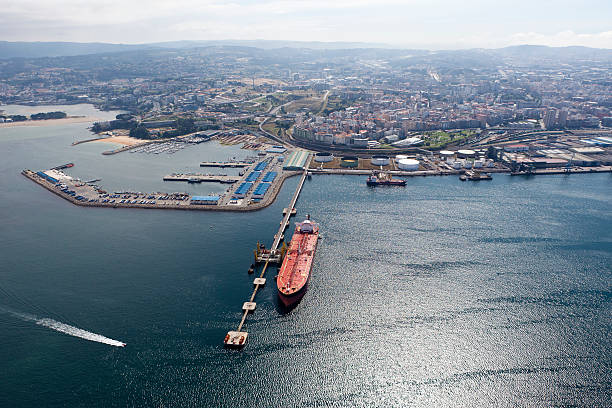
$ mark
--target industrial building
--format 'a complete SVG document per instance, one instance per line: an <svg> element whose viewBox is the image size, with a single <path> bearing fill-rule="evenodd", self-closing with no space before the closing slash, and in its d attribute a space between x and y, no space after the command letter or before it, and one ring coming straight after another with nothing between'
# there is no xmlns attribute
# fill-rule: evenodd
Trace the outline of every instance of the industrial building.
<svg viewBox="0 0 612 408"><path fill-rule="evenodd" d="M254 182L260 177L261 173L261 171L253 171L246 177L245 181L248 182Z"/></svg>
<svg viewBox="0 0 612 408"><path fill-rule="evenodd" d="M309 153L305 151L301 150L296 150L286 159L284 163L283 170L295 171L304 170L305 166L306 166Z"/></svg>
<svg viewBox="0 0 612 408"><path fill-rule="evenodd" d="M195 205L217 205L221 197L217 196L193 196L191 199L190 204Z"/></svg>
<svg viewBox="0 0 612 408"><path fill-rule="evenodd" d="M270 183L274 181L277 175L277 173L275 172L267 172L264 177L262 181L262 182L266 183Z"/></svg>
<svg viewBox="0 0 612 408"><path fill-rule="evenodd" d="M238 199L246 198L245 197L248 192L249 192L253 185L253 183L251 182L243 182L236 190L233 195L233 198Z"/></svg>
<svg viewBox="0 0 612 408"><path fill-rule="evenodd" d="M267 183L261 182L255 189L252 196L253 199L262 199L265 195L270 187L271 183Z"/></svg>
<svg viewBox="0 0 612 408"><path fill-rule="evenodd" d="M264 170L268 165L269 164L269 160L265 160L261 162L254 168L255 173L256 172L260 172Z"/></svg>

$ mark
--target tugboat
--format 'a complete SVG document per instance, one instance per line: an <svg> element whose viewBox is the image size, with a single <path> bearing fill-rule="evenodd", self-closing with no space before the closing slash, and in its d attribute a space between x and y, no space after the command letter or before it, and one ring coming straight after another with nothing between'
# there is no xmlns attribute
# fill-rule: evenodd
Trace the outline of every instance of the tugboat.
<svg viewBox="0 0 612 408"><path fill-rule="evenodd" d="M373 172L366 180L366 184L369 186L387 185L396 186L405 186L407 181L400 179L394 179L387 173L381 172L377 173Z"/></svg>
<svg viewBox="0 0 612 408"><path fill-rule="evenodd" d="M490 174L488 173L481 173L478 171L466 171L465 174L461 175L460 178L461 181L471 180L472 181L487 180L491 180L492 178Z"/></svg>

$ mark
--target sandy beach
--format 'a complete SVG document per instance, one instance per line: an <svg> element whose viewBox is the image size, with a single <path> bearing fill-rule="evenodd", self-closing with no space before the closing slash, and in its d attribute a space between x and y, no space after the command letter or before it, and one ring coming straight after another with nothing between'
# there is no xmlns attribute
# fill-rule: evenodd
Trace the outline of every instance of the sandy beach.
<svg viewBox="0 0 612 408"><path fill-rule="evenodd" d="M0 123L0 128L21 127L47 126L62 125L76 123L85 123L98 121L99 119L94 117L88 116L84 116L80 117L69 117L61 119L32 120L16 122Z"/></svg>
<svg viewBox="0 0 612 408"><path fill-rule="evenodd" d="M118 144L124 146L134 146L142 144L146 142L146 141L134 138L127 136L110 136L112 137L103 138L94 140L94 142L100 142L113 143Z"/></svg>

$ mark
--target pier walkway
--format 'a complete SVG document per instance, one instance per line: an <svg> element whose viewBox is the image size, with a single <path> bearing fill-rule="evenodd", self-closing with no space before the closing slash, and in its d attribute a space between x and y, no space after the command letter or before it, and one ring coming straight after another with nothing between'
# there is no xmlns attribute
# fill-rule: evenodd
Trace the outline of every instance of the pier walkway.
<svg viewBox="0 0 612 408"><path fill-rule="evenodd" d="M241 178L238 176L218 175L204 174L172 174L163 177L163 181L184 181L192 183L209 182L216 182L228 184L232 184L238 182Z"/></svg>
<svg viewBox="0 0 612 408"><path fill-rule="evenodd" d="M233 168L247 167L252 165L254 163L248 162L229 161L231 162L202 162L200 163L200 167L206 167Z"/></svg>
<svg viewBox="0 0 612 408"><path fill-rule="evenodd" d="M271 260L267 260L259 276L253 280L254 289L248 302L245 302L242 307L243 313L241 320L236 331L229 331L225 337L224 344L231 347L243 347L246 343L248 332L242 330L247 317L250 312L254 312L256 305L254 301L256 294L260 287L262 287L266 284L265 274ZM302 175L288 207L283 212L283 218L281 222L277 233L275 234L273 243L270 249L271 254L275 254L284 236L283 234L289 223L291 216L295 214L295 206L301 192L309 170L305 169Z"/></svg>

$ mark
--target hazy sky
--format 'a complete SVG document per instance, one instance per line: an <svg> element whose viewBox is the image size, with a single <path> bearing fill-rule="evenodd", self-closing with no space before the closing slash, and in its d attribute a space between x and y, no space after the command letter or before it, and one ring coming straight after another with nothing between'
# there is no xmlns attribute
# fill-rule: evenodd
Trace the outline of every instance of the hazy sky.
<svg viewBox="0 0 612 408"><path fill-rule="evenodd" d="M107 0L5 0L0 3L0 40L15 41L61 41L135 43L188 40L250 39L320 41L349 41L383 43L398 46L438 49L442 48L497 47L515 44L573 45L612 48L612 0L400 0L233 0Z"/></svg>

